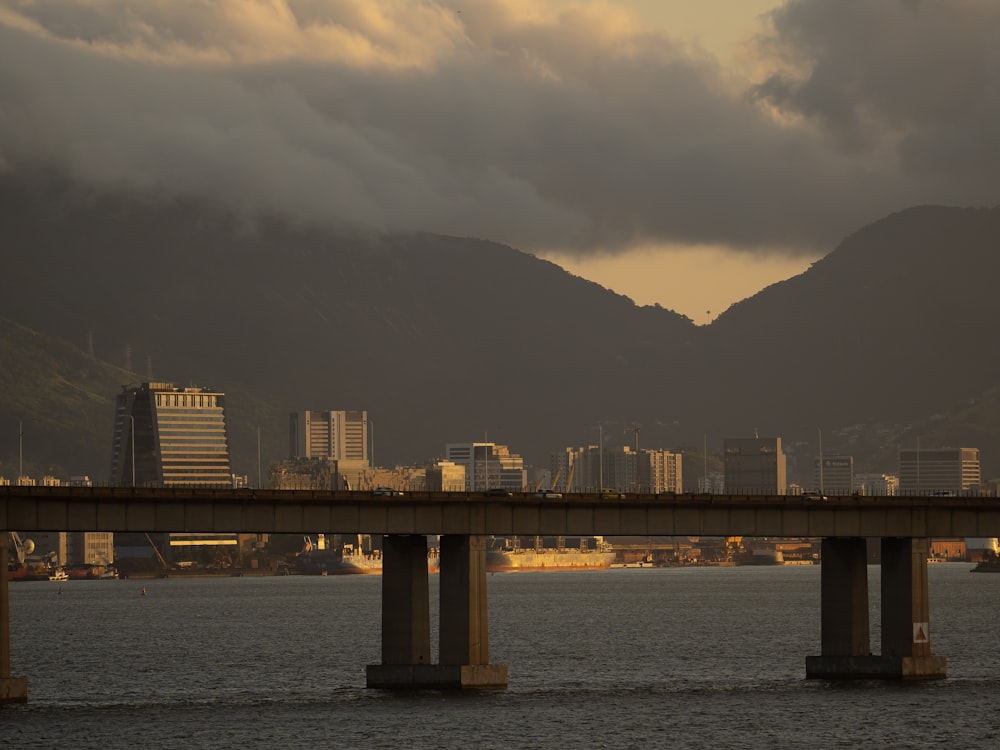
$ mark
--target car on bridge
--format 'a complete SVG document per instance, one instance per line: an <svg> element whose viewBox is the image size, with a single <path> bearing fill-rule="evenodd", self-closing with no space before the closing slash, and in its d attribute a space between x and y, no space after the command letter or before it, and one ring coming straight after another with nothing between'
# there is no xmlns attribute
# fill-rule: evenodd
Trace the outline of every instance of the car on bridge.
<svg viewBox="0 0 1000 750"><path fill-rule="evenodd" d="M620 492L616 490L606 488L602 490L600 495L602 499L613 499L617 500L626 498L626 494L624 492Z"/></svg>
<svg viewBox="0 0 1000 750"><path fill-rule="evenodd" d="M815 501L823 501L828 500L828 496L817 492L807 491L802 494L802 500Z"/></svg>
<svg viewBox="0 0 1000 750"><path fill-rule="evenodd" d="M404 495L403 491L388 487L380 486L373 491L373 496L390 496L395 497Z"/></svg>
<svg viewBox="0 0 1000 750"><path fill-rule="evenodd" d="M544 499L559 499L563 498L563 494L557 491L550 489L537 491L534 495L535 498Z"/></svg>

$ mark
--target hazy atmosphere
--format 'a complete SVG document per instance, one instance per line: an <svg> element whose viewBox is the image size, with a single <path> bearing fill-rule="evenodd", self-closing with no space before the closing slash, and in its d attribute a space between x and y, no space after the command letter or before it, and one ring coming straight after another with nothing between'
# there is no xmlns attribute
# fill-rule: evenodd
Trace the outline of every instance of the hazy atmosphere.
<svg viewBox="0 0 1000 750"><path fill-rule="evenodd" d="M383 230L418 230L496 240L545 257L646 304L657 302L702 323L765 284L800 272L855 228L915 204L992 205L998 202L1000 107L1000 7L991 2L726 2L689 3L480 0L471 3L334 1L129 3L110 0L6 2L0 6L0 168L9 171L48 169L102 186L153 187L173 193L221 198L249 216L273 211L306 223L351 224Z"/></svg>

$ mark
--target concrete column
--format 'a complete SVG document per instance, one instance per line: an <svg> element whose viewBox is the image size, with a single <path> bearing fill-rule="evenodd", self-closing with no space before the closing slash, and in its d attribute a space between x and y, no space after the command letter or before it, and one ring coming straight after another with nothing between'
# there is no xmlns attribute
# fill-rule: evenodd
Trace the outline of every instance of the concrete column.
<svg viewBox="0 0 1000 750"><path fill-rule="evenodd" d="M871 655L866 540L862 538L823 538L822 543L821 598L821 651L823 656L866 656Z"/></svg>
<svg viewBox="0 0 1000 750"><path fill-rule="evenodd" d="M806 678L839 679L891 679L912 680L937 679L946 677L946 659L930 655L927 567L928 543L926 539L888 538L882 540L882 655L865 654L868 642L867 589L863 539L824 539L822 549L822 656L806 658ZM863 599L860 592L863 584L865 593Z"/></svg>
<svg viewBox="0 0 1000 750"><path fill-rule="evenodd" d="M0 703L26 702L28 698L28 682L26 677L11 677L10 672L9 598L8 561L9 531L0 529Z"/></svg>
<svg viewBox="0 0 1000 750"><path fill-rule="evenodd" d="M926 538L884 538L882 544L882 656L899 657L912 678L945 677L945 657L931 656L927 558L930 544Z"/></svg>
<svg viewBox="0 0 1000 750"><path fill-rule="evenodd" d="M485 538L480 536L449 535L441 537L440 579L440 663L454 665L480 665L489 663L488 644L488 622Z"/></svg>
<svg viewBox="0 0 1000 750"><path fill-rule="evenodd" d="M392 535L383 537L382 624L382 665L398 665L431 664L427 545L425 536Z"/></svg>
<svg viewBox="0 0 1000 750"><path fill-rule="evenodd" d="M419 539L420 543L413 542L407 557L408 577L393 571L401 565L391 561L397 556L389 551L392 537L387 537L383 558L383 664L367 666L367 683L370 688L396 689L433 688L443 689L466 688L498 688L507 686L507 666L488 664L488 631L485 566L486 554L484 538L459 535L442 537L440 563L440 664L429 664L428 630L425 619L427 606L427 550L425 537L397 537L397 539ZM388 616L393 610L420 614L407 620ZM421 567L423 575L417 576L416 567ZM402 599L406 604L402 608L396 599ZM420 586L413 585L419 578Z"/></svg>

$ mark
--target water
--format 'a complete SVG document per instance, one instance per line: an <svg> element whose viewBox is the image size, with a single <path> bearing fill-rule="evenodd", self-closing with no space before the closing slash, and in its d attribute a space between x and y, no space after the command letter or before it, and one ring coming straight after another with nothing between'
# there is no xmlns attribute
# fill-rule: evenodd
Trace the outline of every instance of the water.
<svg viewBox="0 0 1000 750"><path fill-rule="evenodd" d="M819 567L653 569L592 572L498 574L489 577L491 658L509 665L510 689L477 693L387 693L365 689L364 666L380 659L380 579L376 577L317 577L17 583L10 586L13 674L29 676L30 703L0 709L0 748L358 748L465 748L836 747L969 747L991 740L996 728L996 698L1000 683L1000 649L994 620L1000 603L1000 575L970 575L967 563L930 566L932 647L948 659L949 680L921 684L827 683L804 680L804 656L819 653ZM872 568L873 644L878 645L878 568Z"/></svg>

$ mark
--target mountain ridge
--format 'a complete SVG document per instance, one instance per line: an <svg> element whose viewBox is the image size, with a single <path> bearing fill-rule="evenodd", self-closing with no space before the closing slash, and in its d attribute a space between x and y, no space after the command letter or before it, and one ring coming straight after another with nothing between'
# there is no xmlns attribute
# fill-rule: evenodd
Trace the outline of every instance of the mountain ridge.
<svg viewBox="0 0 1000 750"><path fill-rule="evenodd" d="M347 233L291 225L269 216L249 222L203 202L82 189L69 183L40 181L33 186L8 174L0 177L0 217L7 282L0 315L56 340L85 342L93 335L98 356L124 364L125 347L132 347L132 383L150 359L156 379L210 385L227 391L236 469L255 474L257 429L265 435L264 462L282 459L289 410L365 407L374 425L378 463L425 461L443 452L445 443L490 437L539 464L564 445L596 444L600 421L611 444L632 444L631 424L639 422L644 446L676 448L759 430L807 447L817 425L912 424L990 392L1000 363L987 349L998 324L989 319L989 279L999 269L1000 210L920 206L890 215L853 233L806 271L733 306L709 326L695 326L687 317L657 306L638 307L630 299L510 247L471 238ZM938 351L942 361L915 362L920 351ZM14 415L22 406L7 397L0 414ZM0 434L0 458L11 455L10 437ZM1000 444L975 447L1000 452Z"/></svg>

